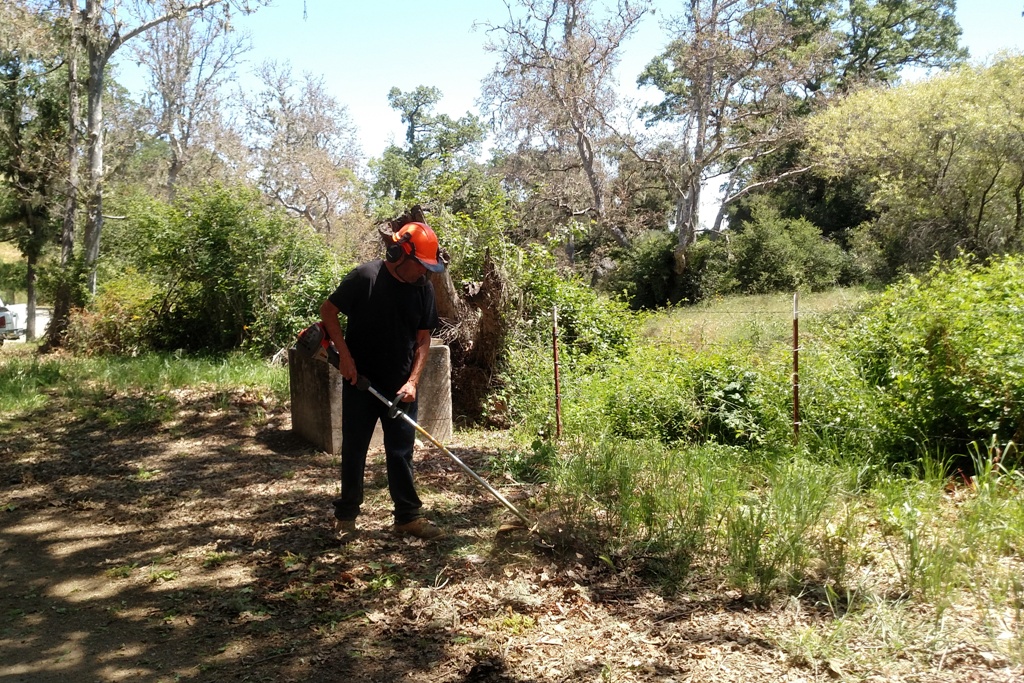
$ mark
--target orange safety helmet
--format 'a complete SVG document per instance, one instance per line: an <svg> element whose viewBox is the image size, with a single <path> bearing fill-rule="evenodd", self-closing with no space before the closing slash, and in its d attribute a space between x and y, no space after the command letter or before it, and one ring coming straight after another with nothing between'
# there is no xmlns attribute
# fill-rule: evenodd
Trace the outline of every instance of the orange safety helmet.
<svg viewBox="0 0 1024 683"><path fill-rule="evenodd" d="M441 272L445 270L445 265L435 232L426 224L421 222L411 222L402 226L392 237L393 243L386 249L386 260L392 263L398 262L403 256L412 257L431 272Z"/></svg>

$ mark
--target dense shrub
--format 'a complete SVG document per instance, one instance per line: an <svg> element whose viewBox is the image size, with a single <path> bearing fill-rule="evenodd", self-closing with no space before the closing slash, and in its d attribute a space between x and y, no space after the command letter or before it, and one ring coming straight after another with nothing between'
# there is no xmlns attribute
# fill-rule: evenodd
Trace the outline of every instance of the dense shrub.
<svg viewBox="0 0 1024 683"><path fill-rule="evenodd" d="M624 299L633 310L649 310L681 302L696 303L732 289L735 283L731 276L729 245L728 240L701 236L686 251L683 273L676 273L675 257L676 237L668 232L652 230L641 235L619 258L617 266L604 285L606 289Z"/></svg>
<svg viewBox="0 0 1024 683"><path fill-rule="evenodd" d="M663 231L648 231L637 238L618 260L618 265L606 284L607 289L623 297L633 310L652 309L667 305L671 300L674 287L674 263L673 252L676 242L674 235Z"/></svg>
<svg viewBox="0 0 1024 683"><path fill-rule="evenodd" d="M265 354L292 343L296 331L318 317L318 306L339 280L343 270L320 236L283 213L266 209L256 190L213 185L180 195L173 207L141 196L128 202L129 219L112 231L106 266L110 283L75 325L79 341L127 353L141 348L216 351L244 348ZM133 330L128 339L118 338L113 330L123 323Z"/></svg>
<svg viewBox="0 0 1024 683"><path fill-rule="evenodd" d="M535 339L550 334L553 309L557 307L561 349L569 356L589 355L614 356L624 354L635 336L633 320L625 304L600 295L574 275L565 275L559 272L552 256L535 246L527 251L524 258L524 269L522 286L526 326Z"/></svg>
<svg viewBox="0 0 1024 683"><path fill-rule="evenodd" d="M156 284L141 275L134 269L128 269L118 277L103 281L90 307L76 310L71 317L65 341L68 348L84 355L117 354L134 356L152 349L152 332L157 319L151 314L153 302L159 299L160 291Z"/></svg>
<svg viewBox="0 0 1024 683"><path fill-rule="evenodd" d="M864 379L878 390L895 437L893 457L912 458L919 454L922 446L958 454L964 453L967 442L986 441L993 436L1000 442L1024 440L1024 355L1020 341L1024 336L1024 257L1016 256L995 260L983 267L967 258L934 267L926 277L908 277L885 292L874 305L845 329L840 343L855 360Z"/></svg>
<svg viewBox="0 0 1024 683"><path fill-rule="evenodd" d="M765 374L753 365L741 349L734 353L699 353L667 347L643 345L620 358L597 363L563 363L562 390L563 420L566 434L597 440L602 434L614 438L655 441L665 445L715 443L754 448L789 441L789 408L786 378ZM554 411L549 348L519 349L511 354L518 393L508 398L515 407L514 418L533 433L550 434Z"/></svg>
<svg viewBox="0 0 1024 683"><path fill-rule="evenodd" d="M731 260L729 243L726 239L706 237L699 237L686 252L686 266L684 272L676 277L673 296L673 302L699 303L719 294L727 292L734 288L735 284L731 274L730 265Z"/></svg>
<svg viewBox="0 0 1024 683"><path fill-rule="evenodd" d="M817 228L804 219L783 219L775 207L763 201L753 203L753 220L743 226L743 230L733 238L731 247L735 259L732 265L732 273L740 290L746 293L765 293L777 291L791 291L801 288L819 291L838 284L847 257L839 246L824 239Z"/></svg>

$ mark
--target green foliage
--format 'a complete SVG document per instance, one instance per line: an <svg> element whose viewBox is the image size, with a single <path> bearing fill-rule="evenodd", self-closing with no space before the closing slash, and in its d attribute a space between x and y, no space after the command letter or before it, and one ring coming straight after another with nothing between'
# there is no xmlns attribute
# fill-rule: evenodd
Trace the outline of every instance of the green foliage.
<svg viewBox="0 0 1024 683"><path fill-rule="evenodd" d="M753 590L757 596L764 596L781 584L794 590L800 583L811 556L812 533L819 524L836 492L834 476L830 470L803 460L788 460L783 462L768 464L763 471L766 479L763 488L749 488L726 512L726 532L728 555L727 570L737 585Z"/></svg>
<svg viewBox="0 0 1024 683"><path fill-rule="evenodd" d="M737 487L730 450L719 446L683 450L669 450L656 442L611 439L573 440L553 476L551 500L563 518L594 554L613 564L618 559L628 560L647 555L650 569L674 580L686 576L694 559L716 544L716 529L724 512L736 495Z"/></svg>
<svg viewBox="0 0 1024 683"><path fill-rule="evenodd" d="M1024 362L1018 341L1024 334L1024 258L1017 256L998 259L982 266L965 257L947 265L937 265L923 278L909 277L887 290L869 309L846 328L838 342L856 362L865 380L877 390L882 409L887 414L894 443L892 457L913 460L922 446L963 453L969 441L984 441L994 435L999 441L1020 440L1024 433Z"/></svg>
<svg viewBox="0 0 1024 683"><path fill-rule="evenodd" d="M625 304L600 296L575 276L563 276L555 266L553 257L535 245L524 253L524 270L522 286L527 331L532 332L534 338L540 338L550 332L553 308L558 308L559 340L561 349L568 355L595 355L599 357L620 355L626 351L634 335L631 324L631 316Z"/></svg>
<svg viewBox="0 0 1024 683"><path fill-rule="evenodd" d="M734 258L732 274L741 290L747 293L765 293L775 291L791 291L802 288L818 291L837 285L843 267L844 253L840 247L822 238L820 231L804 219L783 219L777 209L766 201L754 203L751 222L744 225L741 233L735 236L732 243Z"/></svg>
<svg viewBox="0 0 1024 683"><path fill-rule="evenodd" d="M478 166L469 166L458 171L441 176L431 188L430 205L437 207L431 214L430 223L437 233L440 242L450 255L451 261L449 268L457 285L464 285L482 280L486 258L497 265L508 278L512 286L517 286L523 258L522 250L511 242L507 236L514 222L507 198L497 177L487 175Z"/></svg>
<svg viewBox="0 0 1024 683"><path fill-rule="evenodd" d="M892 89L863 91L812 118L807 127L809 159L826 178L859 178L870 194L870 207L879 218L862 226L854 243L876 276L888 281L903 272L923 272L935 255L952 260L961 250L983 256L1019 251L1023 237L1020 180L1024 171L1024 140L1019 133L1024 121L1024 56L1008 56L989 66L964 68L929 80Z"/></svg>
<svg viewBox="0 0 1024 683"><path fill-rule="evenodd" d="M254 190L213 185L180 195L173 207L143 197L129 200L129 221L111 231L107 265L123 273L101 294L80 326L106 326L92 336L109 337L121 323L136 328L135 338L129 340L121 352L145 348L220 351L241 347L265 354L292 343L295 332L317 316L324 293L335 286L343 270L319 236L282 213L267 210Z"/></svg>
<svg viewBox="0 0 1024 683"><path fill-rule="evenodd" d="M65 344L68 349L85 355L104 354L119 354L135 356L152 348L152 329L156 322L150 311L152 302L160 296L159 288L132 268L115 278L104 281L89 308L76 311L69 323Z"/></svg>
<svg viewBox="0 0 1024 683"><path fill-rule="evenodd" d="M446 115L433 113L433 109L443 96L437 87L420 86L407 93L393 87L388 93L388 102L407 126L406 138L404 147L390 145L380 158L371 160L369 164L373 179L369 194L371 213L380 221L402 214L407 207L417 203L433 206L446 194L445 187L460 184L458 179L471 172L485 134L483 126L476 116L468 114L456 120Z"/></svg>
<svg viewBox="0 0 1024 683"><path fill-rule="evenodd" d="M808 43L811 48L828 50L824 57L831 65L831 69L816 86L831 85L845 92L865 83L893 83L907 66L944 67L966 58L968 52L959 46L961 31L955 16L955 0L858 0L851 2L836 0L798 0L787 5L787 15L797 34L796 44ZM820 31L817 42L810 37Z"/></svg>
<svg viewBox="0 0 1024 683"><path fill-rule="evenodd" d="M491 470L508 473L517 480L537 483L548 480L548 472L555 463L557 458L557 452L553 444L535 438L529 449L514 449L510 451L501 453L491 461Z"/></svg>
<svg viewBox="0 0 1024 683"><path fill-rule="evenodd" d="M33 49L13 49L2 47L0 51L0 241L12 241L23 254L35 263L57 231L61 200L59 195L63 187L62 167L63 151L67 134L66 79L54 73L53 65L33 54Z"/></svg>
<svg viewBox="0 0 1024 683"><path fill-rule="evenodd" d="M250 355L240 353L217 357L190 357L178 354L145 353L135 357L115 356L72 356L43 360L35 356L8 356L0 364L0 413L33 409L45 405L51 395L80 396L88 392L103 394L110 391L130 393L146 392L157 393L172 389L202 385L205 390L228 392L239 390L253 390L274 395L280 401L287 400L289 393L287 368L271 365Z"/></svg>
<svg viewBox="0 0 1024 683"><path fill-rule="evenodd" d="M766 435L765 428L768 422L762 412L756 384L761 380L759 374L730 359L723 359L717 363L702 363L695 384L695 394L702 416L701 433L704 438L731 444L763 443Z"/></svg>
<svg viewBox="0 0 1024 683"><path fill-rule="evenodd" d="M730 264L731 258L728 241L700 237L686 250L686 267L684 273L677 277L676 291L673 300L694 304L709 299L715 295L725 293L733 289L735 284L730 273Z"/></svg>
<svg viewBox="0 0 1024 683"><path fill-rule="evenodd" d="M0 263L0 293L8 304L13 303L14 299L13 293L25 291L27 265L23 262L16 262L14 263Z"/></svg>
<svg viewBox="0 0 1024 683"><path fill-rule="evenodd" d="M778 413L769 409L765 396L765 378L739 353L710 353L692 354L669 348L648 346L637 349L600 375L588 378L585 392L600 408L601 420L616 435L633 439L653 439L669 445L680 440L689 443L717 443L752 447L765 443L770 433L785 426L779 424ZM578 422L570 416L568 423L582 432L592 431L595 418L587 412L587 417Z"/></svg>
<svg viewBox="0 0 1024 683"><path fill-rule="evenodd" d="M674 262L673 253L676 242L675 236L665 231L652 230L641 234L618 260L618 264L607 285L607 289L622 296L633 310L652 309L667 305L672 300L674 281Z"/></svg>
<svg viewBox="0 0 1024 683"><path fill-rule="evenodd" d="M647 439L669 444L679 441L693 441L699 432L701 423L700 405L693 391L693 379L688 372L686 361L671 354L654 349L645 349L632 353L627 362L611 367L606 380L591 382L586 395L598 396L598 391L603 398L601 410L613 434L624 438L638 440ZM586 431L586 424L570 425Z"/></svg>
<svg viewBox="0 0 1024 683"><path fill-rule="evenodd" d="M0 367L0 414L10 413L37 408L45 404L47 390L66 380L67 373L62 362L54 359L41 360L37 355L30 358L7 358Z"/></svg>

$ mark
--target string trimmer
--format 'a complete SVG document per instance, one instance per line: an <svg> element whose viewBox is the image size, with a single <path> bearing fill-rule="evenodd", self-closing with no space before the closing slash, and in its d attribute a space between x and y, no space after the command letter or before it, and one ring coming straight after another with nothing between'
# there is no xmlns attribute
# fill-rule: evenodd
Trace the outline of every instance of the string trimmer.
<svg viewBox="0 0 1024 683"><path fill-rule="evenodd" d="M539 535L538 525L525 516L521 511L420 425L401 409L401 394L390 400L373 387L367 378L360 375L357 379L356 387L362 391L368 391L388 407L388 416L393 419L402 418L420 434L455 462L465 472L470 476L506 508L522 521L531 532ZM318 322L303 330L299 335L296 347L311 357L338 367L338 354L333 345L322 324Z"/></svg>

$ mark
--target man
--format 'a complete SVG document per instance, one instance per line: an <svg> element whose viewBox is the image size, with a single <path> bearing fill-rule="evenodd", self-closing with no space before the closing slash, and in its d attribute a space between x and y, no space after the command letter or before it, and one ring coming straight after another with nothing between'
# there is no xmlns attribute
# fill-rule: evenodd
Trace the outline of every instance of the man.
<svg viewBox="0 0 1024 683"><path fill-rule="evenodd" d="M421 514L422 504L415 490L412 464L415 430L406 420L387 418L388 407L368 392L355 388L360 374L385 396L399 396L407 415L416 421L418 384L429 353L431 331L438 324L433 287L426 276L427 271L438 272L445 270L436 235L427 223L410 222L393 234L384 258L362 264L347 274L335 291L321 304L321 319L339 354L338 369L344 379L342 396L341 497L334 501L335 527L343 544L353 540L357 533L356 521L363 499L363 485L366 454L378 419L382 423L389 491L394 505L394 531L428 540L441 537L444 533ZM348 329L343 334L338 313L346 315Z"/></svg>

